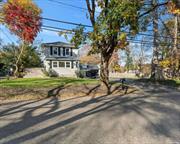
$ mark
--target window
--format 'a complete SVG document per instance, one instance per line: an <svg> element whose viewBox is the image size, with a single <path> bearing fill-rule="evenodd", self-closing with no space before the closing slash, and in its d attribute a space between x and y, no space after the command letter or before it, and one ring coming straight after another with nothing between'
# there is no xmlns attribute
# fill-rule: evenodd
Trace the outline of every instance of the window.
<svg viewBox="0 0 180 144"><path fill-rule="evenodd" d="M69 56L70 55L70 51L68 47L66 50L66 56Z"/></svg>
<svg viewBox="0 0 180 144"><path fill-rule="evenodd" d="M58 66L57 63L58 62L53 62L53 67L57 68L56 67Z"/></svg>
<svg viewBox="0 0 180 144"><path fill-rule="evenodd" d="M66 62L66 68L70 68L71 64L70 66L70 62Z"/></svg>
<svg viewBox="0 0 180 144"><path fill-rule="evenodd" d="M59 67L64 68L65 66L65 62L61 61L59 63Z"/></svg>
<svg viewBox="0 0 180 144"><path fill-rule="evenodd" d="M53 49L53 54L56 55L58 54L58 49L59 48L55 47Z"/></svg>

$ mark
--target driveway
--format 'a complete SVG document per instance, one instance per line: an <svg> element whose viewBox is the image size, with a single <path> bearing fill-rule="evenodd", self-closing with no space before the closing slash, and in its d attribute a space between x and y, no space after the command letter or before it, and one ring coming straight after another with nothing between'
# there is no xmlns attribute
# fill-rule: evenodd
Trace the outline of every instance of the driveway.
<svg viewBox="0 0 180 144"><path fill-rule="evenodd" d="M54 97L43 100L20 102L10 102L0 106L0 144L68 144L180 144L180 91L160 86L140 85L141 90L136 92L117 96L103 96L92 99L88 97L71 99L62 101Z"/></svg>

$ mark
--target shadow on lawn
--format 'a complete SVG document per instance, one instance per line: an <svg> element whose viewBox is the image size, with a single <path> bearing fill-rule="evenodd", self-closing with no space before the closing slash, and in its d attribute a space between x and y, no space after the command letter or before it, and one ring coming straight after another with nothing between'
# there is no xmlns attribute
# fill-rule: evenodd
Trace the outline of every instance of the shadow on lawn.
<svg viewBox="0 0 180 144"><path fill-rule="evenodd" d="M180 118L180 111L173 107L166 105L162 105L157 101L146 101L152 97L148 95L136 96L132 96L120 95L115 97L104 95L104 96L93 98L89 100L85 100L78 103L74 105L74 104L64 109L59 108L64 101L59 101L58 97L52 97L44 101L37 101L26 103L20 104L16 106L6 110L0 112L0 119L4 117L10 116L22 112L24 113L20 120L16 122L9 123L8 125L1 126L0 131L0 144L2 139L4 139L7 141L3 144L11 144L9 143L18 144L30 140L33 142L34 139L58 129L62 127L70 124L80 120L88 116L97 114L103 111L110 112L114 113L114 116L121 116L128 113L133 112L140 116L144 118L148 123L147 127L143 129L148 130L151 134L162 135L170 138L174 138L172 131L174 130L178 131L180 124L179 120ZM57 121L50 125L44 128L40 129L37 128L29 131L29 132L22 135L18 135L18 133L28 129L36 125L55 118L63 116L63 114L67 114L71 112L70 117L65 119L61 120L61 118ZM177 95L172 96L173 98L172 100L170 95L163 96L158 96L159 101L163 100L167 102L174 103L174 98L176 99L177 105L180 103L180 97ZM157 113L161 113L162 117L159 117L158 121L152 121L150 113L145 111L145 109L157 112ZM36 110L41 108L48 108L47 111L34 116L33 114ZM82 112L71 114L75 111L83 108L89 108ZM67 135L71 134L75 128L75 127L70 130L65 131ZM14 136L12 139L8 140L8 136ZM50 137L46 137L46 139L51 139L51 135ZM93 108L88 106L95 105ZM68 101L71 102L71 100Z"/></svg>
<svg viewBox="0 0 180 144"><path fill-rule="evenodd" d="M102 87L101 86L100 84L96 84L88 86L90 85L86 84L82 84L80 87L80 89L73 89L69 88L73 85L70 85L75 81L69 81L67 82L63 85L58 86L48 91L47 97L51 97L53 96L58 97L56 96L61 96L61 92L66 89L73 92L74 93L76 94L74 95L79 95L79 93L84 93L83 97L84 96L87 96L92 95L90 96L95 97L97 93L99 93L100 91L100 93L104 92L105 94L106 89ZM128 92L129 86L123 84L118 80L119 81L115 81L111 82L111 93L109 94L113 94L115 92L120 92L124 91L124 95L125 94ZM76 88L78 88L77 86ZM115 85L117 86L114 86Z"/></svg>

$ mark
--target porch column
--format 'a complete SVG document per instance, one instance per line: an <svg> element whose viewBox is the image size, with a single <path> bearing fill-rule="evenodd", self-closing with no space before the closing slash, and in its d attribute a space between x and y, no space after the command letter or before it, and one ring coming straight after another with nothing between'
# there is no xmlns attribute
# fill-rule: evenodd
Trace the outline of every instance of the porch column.
<svg viewBox="0 0 180 144"><path fill-rule="evenodd" d="M74 61L71 61L71 67L73 70L74 66Z"/></svg>
<svg viewBox="0 0 180 144"><path fill-rule="evenodd" d="M50 70L52 67L52 60L50 60Z"/></svg>

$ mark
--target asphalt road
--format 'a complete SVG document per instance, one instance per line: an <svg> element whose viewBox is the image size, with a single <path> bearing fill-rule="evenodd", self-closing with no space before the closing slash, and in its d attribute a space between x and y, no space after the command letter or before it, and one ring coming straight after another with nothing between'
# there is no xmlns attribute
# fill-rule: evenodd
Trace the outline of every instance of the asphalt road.
<svg viewBox="0 0 180 144"><path fill-rule="evenodd" d="M118 96L104 96L92 99L87 97L85 98L79 98L63 101L54 97L45 100L22 102L11 102L0 106L0 144L76 144L180 144L180 91L157 86L141 85L142 91Z"/></svg>

